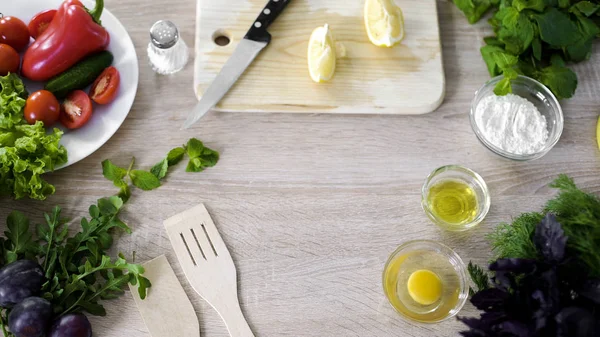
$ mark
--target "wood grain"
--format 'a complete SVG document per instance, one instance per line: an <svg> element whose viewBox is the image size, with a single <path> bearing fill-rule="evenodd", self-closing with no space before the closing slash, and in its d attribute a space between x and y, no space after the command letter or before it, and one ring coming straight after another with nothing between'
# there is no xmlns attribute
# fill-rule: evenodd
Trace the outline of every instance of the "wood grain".
<svg viewBox="0 0 600 337"><path fill-rule="evenodd" d="M135 192L123 215L134 231L132 235L122 234L116 239L114 253L134 254L140 263L165 253L197 310L203 337L229 337L220 316L191 289L180 269L161 222L201 202L205 203L229 248L238 269L240 302L254 333L260 337L314 337L363 336L436 337L457 336L463 325L453 320L434 325L422 325L403 320L387 304L381 287L381 273L387 257L402 241L413 239L439 240L456 250L463 259L485 264L491 253L483 236L501 222L526 211L537 210L554 192L546 186L559 173L569 173L583 189L600 194L600 156L594 136L600 103L600 49L596 45L592 60L574 67L580 78L575 98L562 102L565 115L565 131L557 146L544 157L533 162L519 163L498 158L480 145L469 124L468 111L473 94L489 77L479 51L483 37L490 33L485 22L470 27L463 15L449 2L438 2L447 89L446 100L436 112L422 116L210 113L191 130L179 131L189 109L195 104L192 64L176 75L164 77L153 74L144 57L150 25L160 18L176 22L188 44L194 40L195 2L189 0L155 1L127 0L106 0L107 7L127 26L140 58L140 85L134 108L122 127L106 145L84 161L48 176L58 193L44 202L0 200L0 219L4 219L10 210L19 209L41 222L41 213L60 203L65 215L75 219L85 215L91 202L117 192L101 175L100 161L109 158L125 166L134 155L140 168L149 168L172 148L196 136L223 154L218 166L199 174L187 174L181 166L170 173L163 187L153 192ZM489 215L479 227L464 233L446 233L431 224L420 208L420 188L427 174L438 166L457 163L481 173L491 191L492 205ZM130 295L106 303L108 317L92 318L96 337L150 337ZM461 315L476 315L468 303Z"/></svg>
<svg viewBox="0 0 600 337"><path fill-rule="evenodd" d="M269 29L273 37L271 44L263 50L217 107L218 111L273 112L392 114L418 114L431 112L440 105L444 97L445 84L436 4L435 0L397 0L404 13L406 36L402 43L392 48L375 47L369 40L365 29L363 11L364 1L330 0L293 0ZM198 0L198 14L196 45L195 81L199 97L207 89L265 5L265 0ZM348 56L338 59L334 78L328 83L314 83L308 74L307 57L308 42L313 29L328 23L336 40L345 46ZM219 46L214 42L215 36L228 36L232 42L226 46Z"/></svg>

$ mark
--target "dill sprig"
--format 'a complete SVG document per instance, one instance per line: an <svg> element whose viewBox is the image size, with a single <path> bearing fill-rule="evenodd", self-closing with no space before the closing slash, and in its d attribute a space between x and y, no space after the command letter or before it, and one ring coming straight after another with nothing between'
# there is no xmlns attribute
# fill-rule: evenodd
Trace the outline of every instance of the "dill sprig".
<svg viewBox="0 0 600 337"><path fill-rule="evenodd" d="M533 235L536 227L541 221L545 214L550 212L555 214L567 237L567 255L571 257L571 261L581 267L586 269L591 277L600 277L600 200L597 196L585 192L579 189L571 178L566 175L562 174L549 186L560 190L556 197L548 201L542 212L524 213L513 220L511 224L501 224L488 236L496 258L526 258L535 259L539 258L539 253L533 241Z"/></svg>

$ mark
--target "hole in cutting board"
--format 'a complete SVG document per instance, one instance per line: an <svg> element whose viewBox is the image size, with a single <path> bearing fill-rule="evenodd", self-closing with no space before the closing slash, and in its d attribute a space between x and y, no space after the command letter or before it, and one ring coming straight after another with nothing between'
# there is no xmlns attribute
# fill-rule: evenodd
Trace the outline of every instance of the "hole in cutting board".
<svg viewBox="0 0 600 337"><path fill-rule="evenodd" d="M223 47L229 45L231 42L231 38L229 33L223 30L217 30L213 35L213 39L214 43L218 45Z"/></svg>

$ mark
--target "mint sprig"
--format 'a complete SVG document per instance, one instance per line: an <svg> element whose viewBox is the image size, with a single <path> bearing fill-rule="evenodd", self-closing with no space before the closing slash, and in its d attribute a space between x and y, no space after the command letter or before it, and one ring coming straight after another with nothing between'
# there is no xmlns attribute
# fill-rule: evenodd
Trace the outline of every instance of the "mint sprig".
<svg viewBox="0 0 600 337"><path fill-rule="evenodd" d="M189 160L186 169L187 172L199 172L203 171L207 168L215 166L219 159L219 153L207 147L198 139L193 138L188 141L186 145L172 149L165 158L156 164L148 171L133 169L135 162L135 157L127 168L120 167L108 160L102 161L103 174L105 178L113 182L114 185L120 189L118 196L126 202L129 198L131 194L129 182L134 186L145 191L153 190L161 186L161 180L167 176L169 168L174 166L181 162L187 154Z"/></svg>

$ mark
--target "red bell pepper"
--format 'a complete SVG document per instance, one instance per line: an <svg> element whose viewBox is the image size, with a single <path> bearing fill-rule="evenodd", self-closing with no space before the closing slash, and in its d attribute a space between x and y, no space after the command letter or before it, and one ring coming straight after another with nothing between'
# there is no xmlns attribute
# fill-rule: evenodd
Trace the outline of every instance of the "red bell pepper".
<svg viewBox="0 0 600 337"><path fill-rule="evenodd" d="M84 58L89 55L106 49L110 42L110 36L106 29L99 24L104 5L104 0L96 0L96 6L92 11L88 11L79 0L66 0L59 8L54 18L46 30L26 51L23 57L22 73L25 77L35 81L45 81L65 71Z"/></svg>

